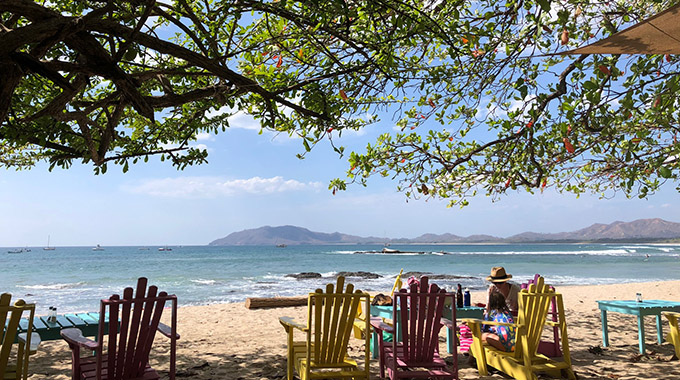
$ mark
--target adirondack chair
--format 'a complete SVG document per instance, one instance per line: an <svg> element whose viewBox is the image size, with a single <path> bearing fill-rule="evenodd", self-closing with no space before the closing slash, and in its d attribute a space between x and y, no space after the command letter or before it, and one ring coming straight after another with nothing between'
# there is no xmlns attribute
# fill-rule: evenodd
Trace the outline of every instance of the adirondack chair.
<svg viewBox="0 0 680 380"><path fill-rule="evenodd" d="M670 331L666 338L667 341L674 345L675 351L675 356L680 359L680 328L678 322L680 319L680 313L676 312L668 311L662 311L661 313L668 319L670 327Z"/></svg>
<svg viewBox="0 0 680 380"><path fill-rule="evenodd" d="M159 379L159 375L148 363L156 330L170 339L170 365L169 376L171 380L175 378L176 340L180 338L176 332L177 300L175 295L169 295L165 292L158 293L157 286L150 286L147 293L147 278L138 278L136 293L133 298L133 288L129 287L124 290L122 299L116 293L108 299L101 299L99 329L96 342L84 337L78 328L63 329L60 334L72 350L72 380L96 379L101 380L127 380L138 379L148 380ZM171 325L167 326L160 322L161 314L169 302L171 310ZM95 352L94 356L80 357L80 348ZM107 331L104 327L107 313L109 322Z"/></svg>
<svg viewBox="0 0 680 380"><path fill-rule="evenodd" d="M551 341L542 340L539 342L538 353L551 357L558 357L562 356L559 340L559 328L557 325L553 325L553 340ZM558 322L558 316L556 303L556 299L554 296L551 300L551 307L547 317L554 322ZM535 274L534 278L526 283L521 284L522 289L526 288L531 284L536 282L540 276L539 274Z"/></svg>
<svg viewBox="0 0 680 380"><path fill-rule="evenodd" d="M365 337L365 360L361 370L356 361L348 357L347 352L348 343L352 330L353 323L357 315L359 304L363 303L367 311L369 306L369 295L359 290L354 291L354 285L348 284L344 289L344 277L339 276L335 288L332 283L327 285L324 293L320 288L308 296L308 316L306 324L299 323L289 317L280 317L279 320L287 334L287 380L293 380L295 370L299 375L301 380L337 378L369 379L369 362L370 358L369 343L369 333ZM305 336L304 340L297 341L293 338L295 329L303 332ZM368 321L364 327L368 330Z"/></svg>
<svg viewBox="0 0 680 380"><path fill-rule="evenodd" d="M14 305L10 305L11 298L11 294L5 293L0 296L0 325L3 329L0 330L0 379L27 379L29 358L30 354L35 353L40 342L40 338L38 334L32 332L35 309L35 304L27 304L21 299L17 300ZM27 327L26 333L16 334L20 324L27 323ZM16 355L12 354L15 340L18 342L17 346ZM10 358L15 358L15 363L10 364ZM25 311L28 316L23 316ZM26 318L22 321L22 317Z"/></svg>
<svg viewBox="0 0 680 380"><path fill-rule="evenodd" d="M479 374L483 376L488 374L487 364L519 380L537 379L536 373L544 372L554 377L560 377L563 370L570 379L576 379L571 364L562 296L554 291L550 286L544 283L544 279L539 276L536 282L529 285L519 293L519 310L517 322L513 324L485 321L474 319L461 319L471 327L473 335L472 353L476 360ZM482 342L481 324L492 325L504 325L516 327L516 343L514 352L507 352L498 350L489 345ZM557 361L537 352L541 334L546 323L550 325L556 325L560 328L562 352L563 356L562 361ZM547 316L553 296L556 300L558 317L558 322L547 321Z"/></svg>
<svg viewBox="0 0 680 380"><path fill-rule="evenodd" d="M380 377L385 379L385 369L391 380L405 378L458 379L457 355L453 354L453 364L452 369L448 369L444 360L438 354L439 340L439 333L442 326L455 329L455 308L453 308L452 321L442 318L445 301L448 296L453 303L454 294L446 292L435 284L429 285L427 276L422 276L419 284L411 284L409 291L402 289L395 294L393 305L393 321L397 321L394 326L378 320L371 320L372 327L378 331ZM394 340L390 343L384 342L382 332L388 332L394 334L397 329L401 332L401 341Z"/></svg>

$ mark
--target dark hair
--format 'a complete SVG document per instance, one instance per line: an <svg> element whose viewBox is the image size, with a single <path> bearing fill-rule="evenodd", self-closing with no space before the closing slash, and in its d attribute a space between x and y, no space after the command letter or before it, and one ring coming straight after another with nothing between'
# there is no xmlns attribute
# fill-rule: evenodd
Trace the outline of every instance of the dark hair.
<svg viewBox="0 0 680 380"><path fill-rule="evenodd" d="M489 296L489 310L509 311L505 301L505 296L504 298L503 294L498 291L492 291Z"/></svg>

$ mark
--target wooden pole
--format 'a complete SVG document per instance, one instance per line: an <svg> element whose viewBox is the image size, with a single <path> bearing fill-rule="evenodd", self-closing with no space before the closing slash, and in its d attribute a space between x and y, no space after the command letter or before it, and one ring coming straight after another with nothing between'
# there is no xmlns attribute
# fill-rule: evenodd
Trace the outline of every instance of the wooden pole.
<svg viewBox="0 0 680 380"><path fill-rule="evenodd" d="M251 297L246 299L245 304L246 309L272 308L283 307L302 306L306 306L308 302L308 297L271 297L257 298Z"/></svg>

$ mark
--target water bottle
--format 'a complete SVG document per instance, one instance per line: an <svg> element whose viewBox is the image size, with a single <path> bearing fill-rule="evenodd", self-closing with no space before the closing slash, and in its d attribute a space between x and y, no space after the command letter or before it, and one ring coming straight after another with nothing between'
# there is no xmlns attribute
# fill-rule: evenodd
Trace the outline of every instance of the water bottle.
<svg viewBox="0 0 680 380"><path fill-rule="evenodd" d="M56 312L54 307L50 305L47 317L47 322L53 323L56 319Z"/></svg>
<svg viewBox="0 0 680 380"><path fill-rule="evenodd" d="M463 300L463 294L461 284L457 284L456 301L457 301L456 306L458 308L462 308L464 303Z"/></svg>
<svg viewBox="0 0 680 380"><path fill-rule="evenodd" d="M468 288L466 288L464 292L464 298L463 296L464 302L464 307L468 307L471 306L471 297L470 292Z"/></svg>

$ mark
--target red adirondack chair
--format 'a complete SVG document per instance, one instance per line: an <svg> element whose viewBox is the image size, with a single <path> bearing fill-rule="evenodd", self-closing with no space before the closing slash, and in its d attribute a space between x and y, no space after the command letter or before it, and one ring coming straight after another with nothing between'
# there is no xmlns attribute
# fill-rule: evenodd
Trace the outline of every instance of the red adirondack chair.
<svg viewBox="0 0 680 380"><path fill-rule="evenodd" d="M101 299L99 329L96 342L84 337L78 328L63 329L60 334L68 343L72 351L72 380L96 379L101 380L124 380L141 379L146 380L159 379L157 372L148 364L149 356L156 330L170 339L170 367L169 376L171 380L175 378L176 340L180 338L176 332L177 300L175 295L169 295L165 292L158 293L157 286L150 286L147 293L147 278L138 278L136 294L133 299L133 290L130 286L124 290L122 300L116 293L108 299ZM160 319L166 303L170 303L171 311L171 326L164 325ZM94 356L80 357L80 347L96 352ZM108 314L108 329L104 328Z"/></svg>
<svg viewBox="0 0 680 380"><path fill-rule="evenodd" d="M380 372L381 379L385 377L385 368L391 380L402 378L458 379L458 372L457 355L453 354L453 365L451 369L447 368L447 364L439 355L439 333L442 326L455 329L455 307L453 313L451 321L441 317L446 297L450 297L453 306L454 293L447 293L435 284L429 285L427 277L423 276L420 280L420 284L412 284L409 291L403 289L394 294L393 305L393 317L394 327L378 320L371 320L372 327L380 331L378 335ZM386 344L383 340L383 331L395 334L397 328L401 334L397 334L392 342ZM396 336L401 336L401 341L397 341Z"/></svg>

